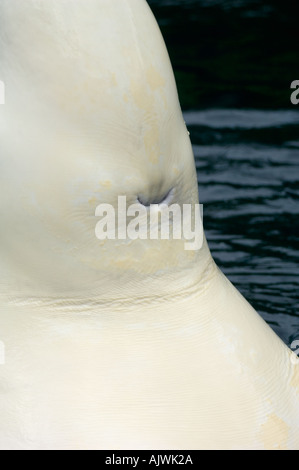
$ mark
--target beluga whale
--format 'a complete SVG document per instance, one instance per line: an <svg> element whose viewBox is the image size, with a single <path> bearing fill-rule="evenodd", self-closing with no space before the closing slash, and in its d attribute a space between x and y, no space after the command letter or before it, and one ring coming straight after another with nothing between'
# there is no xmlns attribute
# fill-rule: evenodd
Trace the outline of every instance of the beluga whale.
<svg viewBox="0 0 299 470"><path fill-rule="evenodd" d="M200 211L197 178L190 138L183 118L170 60L158 26L146 0L0 0L0 79L5 86L5 103L0 105L0 346L0 448L4 450L143 449L299 449L299 367L296 355L283 343L215 265L203 233L197 224ZM168 213L169 228L179 230L162 237L162 216ZM149 237L150 227L140 230L152 215L155 235ZM190 227L185 219L189 207Z"/></svg>

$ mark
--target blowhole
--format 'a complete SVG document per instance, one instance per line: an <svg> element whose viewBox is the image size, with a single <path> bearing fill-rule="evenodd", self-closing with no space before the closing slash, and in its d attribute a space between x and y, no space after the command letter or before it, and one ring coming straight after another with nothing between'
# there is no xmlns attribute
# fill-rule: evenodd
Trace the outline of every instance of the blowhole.
<svg viewBox="0 0 299 470"><path fill-rule="evenodd" d="M138 196L137 201L142 205L148 208L152 205L157 205L166 204L168 205L171 201L173 194L174 190L172 187L162 198L160 197L154 197L146 198L142 196Z"/></svg>

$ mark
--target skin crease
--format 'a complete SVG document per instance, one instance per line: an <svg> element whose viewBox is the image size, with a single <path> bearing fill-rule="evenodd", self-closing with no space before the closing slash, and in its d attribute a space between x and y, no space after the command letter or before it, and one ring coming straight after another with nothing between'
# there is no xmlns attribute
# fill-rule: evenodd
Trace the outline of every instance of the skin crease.
<svg viewBox="0 0 299 470"><path fill-rule="evenodd" d="M1 221L0 244L0 339L5 345L6 364L0 366L0 449L299 449L299 372L289 350L218 269L211 257L206 241L200 251L185 251L184 240L98 240L95 236L95 208L102 202L117 205L118 195L126 195L128 205L137 201L159 201L170 192L171 203L198 203L197 181L191 145L181 112L175 83L167 52L156 22L144 0L118 0L117 6L110 0L0 0L0 70L6 86L6 105L0 107L0 205Z"/></svg>

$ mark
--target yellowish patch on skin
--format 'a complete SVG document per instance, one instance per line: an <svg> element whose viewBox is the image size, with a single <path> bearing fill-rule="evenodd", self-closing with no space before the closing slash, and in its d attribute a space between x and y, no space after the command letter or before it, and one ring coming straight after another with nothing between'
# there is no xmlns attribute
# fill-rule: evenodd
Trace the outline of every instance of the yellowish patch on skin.
<svg viewBox="0 0 299 470"><path fill-rule="evenodd" d="M140 86L140 83L135 80L131 80L131 96L132 96L137 107L142 110L148 113L153 110L153 103L152 98L148 92L147 91L145 87Z"/></svg>
<svg viewBox="0 0 299 470"><path fill-rule="evenodd" d="M144 143L148 159L154 164L158 163L158 158L159 154L158 150L159 140L159 128L156 119L151 119L146 125L146 129L144 135ZM147 116L154 116L155 112L153 104L153 100L151 95L145 88L141 87L139 83L133 80L131 82L131 93L135 103L137 107L145 112Z"/></svg>
<svg viewBox="0 0 299 470"><path fill-rule="evenodd" d="M101 182L101 186L107 188L111 188L112 184L111 181L105 180L107 181L103 181Z"/></svg>
<svg viewBox="0 0 299 470"><path fill-rule="evenodd" d="M159 130L157 125L153 124L146 133L144 137L144 142L147 155L149 159L153 164L157 164L158 162L158 154L159 154L157 146L157 142L159 142Z"/></svg>
<svg viewBox="0 0 299 470"><path fill-rule="evenodd" d="M154 164L158 163L159 153L158 149L159 141L159 129L157 121L155 117L156 113L154 103L154 97L152 92L154 92L162 88L165 84L165 80L155 68L151 64L146 71L146 81L148 86L141 85L140 80L131 79L130 88L130 96L132 97L135 104L145 114L146 118L145 122L144 143L148 159ZM161 97L163 100L166 108L166 100L164 94L161 89ZM128 94L123 95L124 101L128 101ZM134 64L137 69L138 71L138 64ZM151 119L148 119L149 115Z"/></svg>
<svg viewBox="0 0 299 470"><path fill-rule="evenodd" d="M94 196L90 198L88 202L89 202L90 205L94 205L97 201L96 196L95 198Z"/></svg>
<svg viewBox="0 0 299 470"><path fill-rule="evenodd" d="M147 75L146 73L148 83L151 88L153 91L158 89L165 85L165 81L164 79L155 68L151 65L147 70Z"/></svg>
<svg viewBox="0 0 299 470"><path fill-rule="evenodd" d="M115 73L111 73L111 85L113 86L117 86L117 82L116 75Z"/></svg>
<svg viewBox="0 0 299 470"><path fill-rule="evenodd" d="M263 443L266 450L287 450L287 444L289 429L288 425L280 418L275 414L270 414L266 422L262 426L261 435L260 437Z"/></svg>

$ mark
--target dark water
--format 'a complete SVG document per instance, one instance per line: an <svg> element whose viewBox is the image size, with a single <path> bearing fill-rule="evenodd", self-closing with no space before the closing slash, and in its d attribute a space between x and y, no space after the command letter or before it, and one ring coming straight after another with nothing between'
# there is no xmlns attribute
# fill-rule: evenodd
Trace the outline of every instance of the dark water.
<svg viewBox="0 0 299 470"><path fill-rule="evenodd" d="M199 183L200 202L204 204L204 226L212 253L217 263L234 284L287 344L299 338L299 121L299 107L290 104L290 83L299 78L298 54L296 50L298 42L298 3L287 1L280 2L201 0L149 0L160 24L174 67L185 118L193 143Z"/></svg>
<svg viewBox="0 0 299 470"><path fill-rule="evenodd" d="M199 184L200 201L204 204L204 226L212 253L219 266L236 286L286 343L290 344L293 339L299 339L299 278L298 273L299 249L299 139L294 139L294 131L298 130L299 112L281 111L230 110L229 109L185 112L185 119L192 136ZM277 137L271 142L269 136L271 130Z"/></svg>
<svg viewBox="0 0 299 470"><path fill-rule="evenodd" d="M299 78L298 51L299 47L298 24L299 12L299 1L293 0L148 0L159 23L167 45L174 68L183 108L213 107L246 107L279 109L290 107L290 83Z"/></svg>

